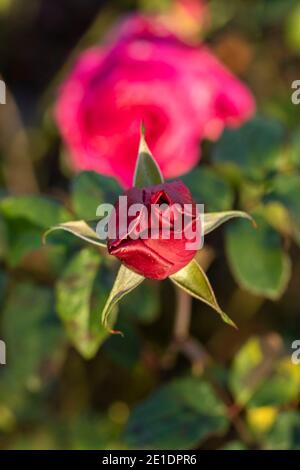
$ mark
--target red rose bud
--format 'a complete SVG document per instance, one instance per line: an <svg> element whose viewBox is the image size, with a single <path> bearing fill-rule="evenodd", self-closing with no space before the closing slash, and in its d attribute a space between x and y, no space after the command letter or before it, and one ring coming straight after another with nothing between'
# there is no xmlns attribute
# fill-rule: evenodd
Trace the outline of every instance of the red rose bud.
<svg viewBox="0 0 300 470"><path fill-rule="evenodd" d="M198 205L193 201L190 191L182 182L178 181L144 188L132 188L119 198L110 217L108 225L108 252L120 259L125 266L145 277L159 280L166 278L180 270L192 260L201 244L201 219Z"/></svg>

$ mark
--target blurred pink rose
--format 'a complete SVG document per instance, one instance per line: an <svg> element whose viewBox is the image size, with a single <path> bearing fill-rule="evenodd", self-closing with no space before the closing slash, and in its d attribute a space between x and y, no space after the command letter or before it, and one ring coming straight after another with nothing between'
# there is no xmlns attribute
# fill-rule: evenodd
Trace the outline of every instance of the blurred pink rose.
<svg viewBox="0 0 300 470"><path fill-rule="evenodd" d="M137 151L141 121L145 124L147 141L165 177L176 177L192 169L198 162L200 155L199 143L202 138L217 139L225 126L238 126L253 114L255 107L253 98L249 90L222 65L204 45L195 47L184 43L153 18L134 15L124 21L110 33L106 46L92 48L81 55L70 75L61 86L55 112L56 118L76 169L91 169L116 178L126 187L131 186Z"/></svg>

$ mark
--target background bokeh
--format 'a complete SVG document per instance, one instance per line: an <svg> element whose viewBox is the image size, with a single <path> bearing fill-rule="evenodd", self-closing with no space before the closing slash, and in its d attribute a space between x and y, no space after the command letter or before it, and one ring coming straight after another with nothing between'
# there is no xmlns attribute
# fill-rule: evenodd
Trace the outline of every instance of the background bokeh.
<svg viewBox="0 0 300 470"><path fill-rule="evenodd" d="M0 303L0 338L7 343L7 366L0 366L0 449L125 449L129 448L196 449L300 449L300 366L291 361L293 341L300 339L300 252L300 106L291 103L292 82L300 78L300 9L297 0L210 0L208 21L187 27L174 20L178 33L206 42L217 57L249 86L257 101L257 116L239 129L226 131L216 143L202 142L202 158L197 168L183 178L198 202L204 202L209 212L237 208L251 212L259 224L255 232L247 222L232 222L207 237L200 261L206 269L221 306L240 328L236 331L225 325L211 309L193 299L190 329L186 329L188 301L176 294L170 282L144 284L120 303L117 324L126 337L110 336L100 323L100 314L115 277L118 263L68 234L52 235L46 247L41 244L42 234L48 227L67 220L93 217L98 204L114 194L114 189L102 176L92 172L73 173L52 114L58 86L79 52L100 41L114 22L130 11L150 11L167 16L171 1L29 0L0 0L0 73L7 86L7 105L0 105Z"/></svg>

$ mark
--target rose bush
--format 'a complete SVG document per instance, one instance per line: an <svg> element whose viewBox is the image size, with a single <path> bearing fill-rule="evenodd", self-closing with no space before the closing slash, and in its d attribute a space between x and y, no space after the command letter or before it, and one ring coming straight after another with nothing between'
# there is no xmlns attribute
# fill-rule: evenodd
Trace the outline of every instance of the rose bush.
<svg viewBox="0 0 300 470"><path fill-rule="evenodd" d="M197 240L197 226L196 222L197 214L196 204L193 200L189 190L180 180L174 182L143 188L132 188L126 192L127 202L129 208L136 204L140 205L142 209L135 214L128 217L125 233L117 230L117 237L108 239L108 252L120 259L122 263L132 270L146 277L159 280L164 279L178 271L190 262L198 250L189 248L193 236ZM115 226L115 218L118 230L120 223L119 200L110 220ZM184 213L188 223L184 224ZM153 213L155 217L151 217Z"/></svg>
<svg viewBox="0 0 300 470"><path fill-rule="evenodd" d="M226 126L237 126L250 117L254 111L254 101L250 91L222 65L205 46L194 46L187 44L171 33L157 19L135 15L126 19L112 31L103 47L95 47L83 53L79 58L69 76L61 86L55 110L56 119L69 151L73 165L77 169L91 169L116 178L127 188L131 185L139 139L139 131L141 120L146 124L149 147L157 156L164 177L176 177L190 170L200 160L199 141L204 138L216 139Z"/></svg>
<svg viewBox="0 0 300 470"><path fill-rule="evenodd" d="M248 214L242 211L230 211L210 213L201 213L203 208L198 206L194 201L188 188L180 181L165 183L157 163L151 153L142 133L136 163L132 188L119 197L114 207L109 204L98 205L96 220L80 220L70 221L50 227L44 235L44 241L52 231L61 230L69 232L87 242L100 247L120 259L121 264L109 295L102 311L102 323L109 331L116 333L108 319L120 300L143 282L147 278L161 280L168 277L176 286L212 307L221 317L223 321L235 328L234 322L220 308L208 279L196 259L193 259L198 249L202 248L203 237L224 223L236 217L253 220Z"/></svg>

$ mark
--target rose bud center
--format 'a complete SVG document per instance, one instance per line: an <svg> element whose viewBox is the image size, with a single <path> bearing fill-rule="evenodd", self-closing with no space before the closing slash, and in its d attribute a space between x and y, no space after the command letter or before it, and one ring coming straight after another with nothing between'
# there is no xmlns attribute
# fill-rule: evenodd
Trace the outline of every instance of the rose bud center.
<svg viewBox="0 0 300 470"><path fill-rule="evenodd" d="M144 188L132 188L123 195L115 205L109 221L108 252L120 259L122 263L130 269L148 278L155 279L164 279L180 270L192 260L200 246L201 238L201 221L198 207L193 200L189 190L182 182L177 181Z"/></svg>

